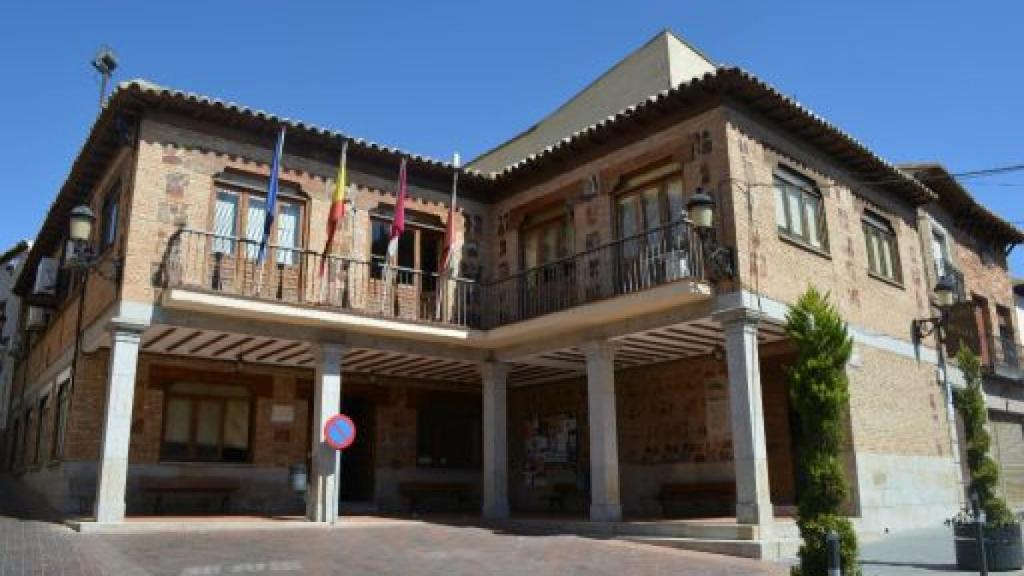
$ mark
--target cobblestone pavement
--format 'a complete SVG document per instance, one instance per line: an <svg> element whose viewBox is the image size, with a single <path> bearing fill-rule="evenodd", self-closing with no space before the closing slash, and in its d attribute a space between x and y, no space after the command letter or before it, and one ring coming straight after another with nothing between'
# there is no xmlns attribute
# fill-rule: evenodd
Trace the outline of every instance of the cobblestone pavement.
<svg viewBox="0 0 1024 576"><path fill-rule="evenodd" d="M0 576L45 575L145 575L200 576L236 574L264 574L268 576L289 576L293 574L356 575L410 574L425 575L542 575L553 574L713 576L751 575L782 576L786 568L770 563L566 535L528 536L506 534L483 528L410 521L351 523L335 529L295 529L217 532L185 532L130 534L78 534L60 525L56 516L9 477L0 474Z"/></svg>

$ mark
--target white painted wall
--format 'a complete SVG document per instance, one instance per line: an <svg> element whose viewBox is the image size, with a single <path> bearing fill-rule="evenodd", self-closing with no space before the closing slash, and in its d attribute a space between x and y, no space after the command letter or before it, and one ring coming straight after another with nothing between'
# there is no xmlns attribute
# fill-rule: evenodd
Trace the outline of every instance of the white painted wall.
<svg viewBox="0 0 1024 576"><path fill-rule="evenodd" d="M27 249L0 266L0 304L4 305L3 314L6 320L0 333L0 387L0 433L6 429L13 373L15 362L11 355L12 346L17 338L18 333L21 302L19 297L12 293L12 289L21 271L27 253Z"/></svg>
<svg viewBox="0 0 1024 576"><path fill-rule="evenodd" d="M1024 347L1024 280L1019 280L1020 284L1015 285L1016 326L1015 327L1019 342Z"/></svg>
<svg viewBox="0 0 1024 576"><path fill-rule="evenodd" d="M497 172L532 155L585 128L640 102L657 93L715 70L713 63L670 31L664 31L616 64L596 80L532 127L472 161L468 167L484 172ZM528 91L529 87L520 85L517 90Z"/></svg>

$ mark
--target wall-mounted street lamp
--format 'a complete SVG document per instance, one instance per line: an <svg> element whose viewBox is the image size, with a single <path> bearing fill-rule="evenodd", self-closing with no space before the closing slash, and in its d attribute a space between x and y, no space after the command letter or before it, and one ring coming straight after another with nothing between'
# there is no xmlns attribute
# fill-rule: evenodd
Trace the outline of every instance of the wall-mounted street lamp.
<svg viewBox="0 0 1024 576"><path fill-rule="evenodd" d="M716 208L716 204L713 198L699 186L686 204L687 218L694 226L701 241L703 261L709 279L713 281L734 277L733 259L732 252L728 247L720 244L715 236L714 224Z"/></svg>
<svg viewBox="0 0 1024 576"><path fill-rule="evenodd" d="M913 320L912 326L914 342L919 342L924 338L935 333L938 342L940 358L943 352L942 348L945 338L945 331L947 327L949 308L954 304L955 296L955 288L949 276L942 276L934 287L935 303L939 312L937 316Z"/></svg>
<svg viewBox="0 0 1024 576"><path fill-rule="evenodd" d="M115 256L102 260L91 245L92 232L97 218L88 205L79 205L70 211L68 226L68 241L63 263L64 268L77 274L80 278L81 287L78 304L73 354L71 361L71 387L75 386L78 360L81 348L82 327L89 273L95 272L104 278L113 282L119 282L121 271L121 260ZM102 264L109 264L110 269L104 270Z"/></svg>
<svg viewBox="0 0 1024 576"><path fill-rule="evenodd" d="M936 338L936 344L937 366L946 398L946 410L949 429L951 448L954 458L956 479L962 483L959 455L959 446L956 436L956 429L952 387L949 381L948 372L946 365L945 352L946 331L949 323L949 310L955 302L956 294L956 287L948 274L939 279L934 288L934 303L939 312L936 316L912 320L912 336L915 346L919 345L922 340L934 333ZM963 503L963 491L959 494L960 502Z"/></svg>

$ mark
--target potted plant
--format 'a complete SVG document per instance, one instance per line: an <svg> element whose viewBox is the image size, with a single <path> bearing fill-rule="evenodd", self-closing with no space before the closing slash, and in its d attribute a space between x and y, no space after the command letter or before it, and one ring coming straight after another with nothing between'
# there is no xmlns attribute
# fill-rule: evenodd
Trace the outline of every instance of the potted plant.
<svg viewBox="0 0 1024 576"><path fill-rule="evenodd" d="M965 380L965 388L956 392L954 399L956 408L963 420L965 435L963 441L967 450L967 462L970 475L970 490L974 511L965 510L952 519L957 567L961 570L976 570L980 569L977 522L982 520L988 570L996 571L1018 570L1023 567L1021 524L1009 509L1003 499L995 493L1000 471L998 465L989 455L991 438L987 430L987 413L981 385L981 372L979 358L967 346L961 346L956 358Z"/></svg>

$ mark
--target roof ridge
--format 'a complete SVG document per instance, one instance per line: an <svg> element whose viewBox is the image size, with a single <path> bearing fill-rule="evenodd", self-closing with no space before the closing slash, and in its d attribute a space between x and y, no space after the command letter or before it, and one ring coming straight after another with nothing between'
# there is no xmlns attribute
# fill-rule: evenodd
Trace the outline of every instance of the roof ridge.
<svg viewBox="0 0 1024 576"><path fill-rule="evenodd" d="M291 118L229 100L196 92L174 88L143 78L135 78L119 82L115 91L109 98L120 92L126 92L136 89L145 92L176 97L206 105L211 105L272 122L278 122L292 128L314 132L326 136L346 140L369 149L406 157L415 161L482 177L487 176L483 173L465 166L456 167L452 162L413 152L352 135L335 129Z"/></svg>

